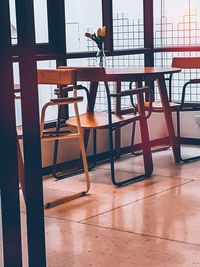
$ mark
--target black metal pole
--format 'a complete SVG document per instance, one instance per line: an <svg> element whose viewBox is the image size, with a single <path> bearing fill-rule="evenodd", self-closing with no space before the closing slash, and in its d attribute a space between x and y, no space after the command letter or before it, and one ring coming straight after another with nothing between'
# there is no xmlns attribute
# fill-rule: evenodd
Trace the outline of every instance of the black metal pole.
<svg viewBox="0 0 200 267"><path fill-rule="evenodd" d="M143 11L144 29L144 48L150 48L151 50L150 52L146 53L145 54L145 66L154 66L154 57L153 50L154 46L153 33L154 24L153 19L153 0L143 0Z"/></svg>
<svg viewBox="0 0 200 267"><path fill-rule="evenodd" d="M3 261L4 266L9 267L15 266L20 267L22 266L21 230L20 221L19 191L18 182L17 150L16 128L15 115L14 91L13 79L12 60L11 47L10 24L9 1L3 0L0 3L0 26L1 24L0 33L0 90L1 94L0 101L0 123L1 127L0 136L1 160L0 158L1 166L0 180L1 198L2 228L3 240Z"/></svg>
<svg viewBox="0 0 200 267"><path fill-rule="evenodd" d="M28 246L28 253L29 267L34 267L38 266L45 267L46 265L45 241L44 220L43 195L42 177L41 154L40 134L39 113L38 97L37 78L36 53L34 17L33 0L16 0L17 33L18 33L19 64L20 76L21 97L22 109L23 136L24 148L24 158L26 207L27 230Z"/></svg>
<svg viewBox="0 0 200 267"><path fill-rule="evenodd" d="M150 51L146 53L144 59L146 68L147 67L153 67L154 65L154 51L153 53L154 45L154 34L153 36L154 28L153 8L153 0L143 0L143 10L144 30L144 48L146 48L150 49ZM148 82L150 81L144 83L149 86L153 91L154 93L154 82ZM145 98L146 101L148 101L150 96L146 95ZM155 96L153 93L153 101Z"/></svg>
<svg viewBox="0 0 200 267"><path fill-rule="evenodd" d="M113 13L112 0L102 0L102 17L103 25L101 26L106 26L107 28L107 32L105 42L105 50L111 52L113 51Z"/></svg>
<svg viewBox="0 0 200 267"><path fill-rule="evenodd" d="M49 44L50 42L51 50L55 52L53 53L59 54L59 57L62 62L66 57L66 38L65 31L66 33L65 26L65 5L64 0L56 0L58 1L52 0L47 0L48 16L48 20L49 40Z"/></svg>

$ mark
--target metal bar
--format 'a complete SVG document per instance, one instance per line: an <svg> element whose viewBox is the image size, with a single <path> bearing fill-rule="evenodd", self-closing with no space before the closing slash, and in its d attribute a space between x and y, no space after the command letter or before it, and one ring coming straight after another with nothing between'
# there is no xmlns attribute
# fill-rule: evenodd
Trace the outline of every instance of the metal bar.
<svg viewBox="0 0 200 267"><path fill-rule="evenodd" d="M65 26L65 16L64 9L65 11L64 4L64 0L56 0L58 1L51 0L47 0L48 16L48 23L49 37L49 41L51 46L53 50L57 53L65 54L66 52L66 45Z"/></svg>
<svg viewBox="0 0 200 267"><path fill-rule="evenodd" d="M43 197L41 158L40 132L38 99L37 82L36 50L34 21L33 0L16 0L16 12L18 35L19 61L21 95L23 131L24 151L25 188L26 198L25 197L26 206L27 231L28 247L28 255L29 267L41 266L45 267L46 265L45 243L44 220Z"/></svg>
<svg viewBox="0 0 200 267"><path fill-rule="evenodd" d="M2 25L0 32L0 84L1 88L0 107L0 121L1 129L0 133L1 161L1 176L0 180L1 198L2 227L3 243L3 258L4 266L12 266L21 267L22 265L21 231L20 218L19 191L18 182L17 149L16 127L15 116L14 89L13 79L12 60L11 40L10 31L10 23L9 4L7 0L2 0L0 3L0 25Z"/></svg>
<svg viewBox="0 0 200 267"><path fill-rule="evenodd" d="M112 0L102 0L102 17L103 25L106 26L107 30L107 32L105 40L105 50L112 51L113 51L113 19Z"/></svg>
<svg viewBox="0 0 200 267"><path fill-rule="evenodd" d="M116 158L120 158L121 139L121 130L119 129L115 131L115 154ZM120 114L121 110L121 97L116 97L115 102L115 112L118 116ZM121 82L116 82L115 85L115 93L120 93L121 91Z"/></svg>
<svg viewBox="0 0 200 267"><path fill-rule="evenodd" d="M144 163L145 173L147 177L151 175L153 171L153 165L151 149L150 142L148 127L145 113L144 100L144 98L142 94L138 94L137 96L138 102L138 110L140 114L139 125L140 123L140 131L142 144L143 156ZM142 87L142 81L138 81L137 83L139 87Z"/></svg>
<svg viewBox="0 0 200 267"><path fill-rule="evenodd" d="M176 138L174 129L173 124L171 112L168 100L167 90L165 80L164 75L159 75L159 76L157 79L158 86L161 99L163 107L165 118L169 135L170 143L171 143L175 161L176 163L180 163L179 151L177 141L176 143Z"/></svg>
<svg viewBox="0 0 200 267"><path fill-rule="evenodd" d="M143 10L144 28L144 48L150 48L151 50L149 53L145 53L145 66L154 66L154 61L153 48L154 46L153 41L154 43L153 34L153 0L144 0L143 3Z"/></svg>

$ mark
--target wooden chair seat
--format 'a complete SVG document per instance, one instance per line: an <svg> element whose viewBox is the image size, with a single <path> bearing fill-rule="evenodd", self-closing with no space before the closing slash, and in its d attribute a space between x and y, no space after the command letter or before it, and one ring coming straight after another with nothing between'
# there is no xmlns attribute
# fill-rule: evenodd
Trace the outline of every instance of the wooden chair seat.
<svg viewBox="0 0 200 267"><path fill-rule="evenodd" d="M163 112L163 109L162 102L158 101L157 102L153 102L152 105L152 111L155 112ZM180 104L178 103L173 102L169 102L170 106L170 107L172 110L173 111L177 111L177 109L180 109ZM148 109L149 107L149 102L145 102L145 108Z"/></svg>
<svg viewBox="0 0 200 267"><path fill-rule="evenodd" d="M88 112L81 115L80 116L81 123L81 127L85 129L99 129L108 128L109 123L108 122L108 114L105 112ZM116 124L117 125L125 123L127 123L127 124L134 120L135 121L137 117L137 115L134 116L133 114L122 115L118 115L112 114L112 118L113 126ZM77 126L77 122L75 117L72 117L66 121L66 124L69 126Z"/></svg>

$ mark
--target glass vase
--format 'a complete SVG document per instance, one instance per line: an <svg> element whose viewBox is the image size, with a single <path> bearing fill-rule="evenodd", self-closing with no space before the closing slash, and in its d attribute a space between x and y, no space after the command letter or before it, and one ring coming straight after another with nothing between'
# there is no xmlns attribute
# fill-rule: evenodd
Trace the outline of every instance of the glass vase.
<svg viewBox="0 0 200 267"><path fill-rule="evenodd" d="M106 60L104 48L104 45L102 45L102 48L98 48L98 50L96 56L96 66L99 67L106 67Z"/></svg>

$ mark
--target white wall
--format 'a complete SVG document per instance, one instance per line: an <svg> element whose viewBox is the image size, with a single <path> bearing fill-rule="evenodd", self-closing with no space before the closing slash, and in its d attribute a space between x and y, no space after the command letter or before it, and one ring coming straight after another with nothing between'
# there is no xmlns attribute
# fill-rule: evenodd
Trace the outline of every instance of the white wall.
<svg viewBox="0 0 200 267"><path fill-rule="evenodd" d="M200 116L200 111L195 111L197 112L182 112L181 115L181 132L182 136L186 137L199 138L200 138L200 128L196 123L195 125L194 117L196 116Z"/></svg>

